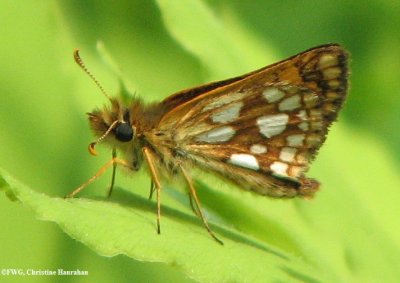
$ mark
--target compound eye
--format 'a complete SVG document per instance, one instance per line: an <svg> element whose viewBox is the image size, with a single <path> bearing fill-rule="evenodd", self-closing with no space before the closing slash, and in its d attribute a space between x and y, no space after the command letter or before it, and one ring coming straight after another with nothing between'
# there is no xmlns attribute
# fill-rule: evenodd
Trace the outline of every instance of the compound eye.
<svg viewBox="0 0 400 283"><path fill-rule="evenodd" d="M132 140L134 133L132 127L127 123L122 123L118 125L115 130L115 135L118 140L123 142L127 142Z"/></svg>

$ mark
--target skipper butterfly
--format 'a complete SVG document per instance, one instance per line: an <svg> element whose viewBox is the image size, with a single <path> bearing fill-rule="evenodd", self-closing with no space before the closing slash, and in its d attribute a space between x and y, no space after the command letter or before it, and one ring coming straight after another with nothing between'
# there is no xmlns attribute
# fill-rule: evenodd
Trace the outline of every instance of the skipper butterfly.
<svg viewBox="0 0 400 283"><path fill-rule="evenodd" d="M132 171L137 171L143 164L147 165L152 181L150 196L156 191L157 209L157 230L160 234L160 221L161 211L160 198L163 176L181 175L187 184L192 207L212 237L222 244L209 227L202 210L191 175L191 167L196 166L230 180L244 189L275 198L312 197L319 187L318 182L305 176L311 162L325 140L329 126L335 121L347 94L348 84L348 57L346 51L338 44L329 44L310 49L283 61L237 77L207 84L181 91L166 98L159 103L146 104L139 98L133 98L129 104L124 104L119 99L110 97L87 69L79 55L78 50L74 52L75 61L94 81L110 101L110 105L102 110L95 110L88 114L90 125L97 139L89 145L89 152L96 155L95 144L102 142L112 145L112 159L103 166L95 175L66 197L72 197L97 178L109 167L113 167L112 179L109 196L112 192L117 164L126 167ZM117 152L124 157L117 157Z"/></svg>

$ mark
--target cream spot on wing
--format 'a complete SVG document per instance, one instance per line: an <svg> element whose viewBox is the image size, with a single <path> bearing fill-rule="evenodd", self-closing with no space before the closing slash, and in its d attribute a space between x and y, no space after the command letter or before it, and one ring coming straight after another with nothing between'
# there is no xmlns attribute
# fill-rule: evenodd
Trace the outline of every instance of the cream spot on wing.
<svg viewBox="0 0 400 283"><path fill-rule="evenodd" d="M303 100L305 107L310 108L315 107L319 101L319 97L313 92L308 92L310 93L305 93L303 96Z"/></svg>
<svg viewBox="0 0 400 283"><path fill-rule="evenodd" d="M318 65L320 69L324 69L330 67L337 66L338 64L338 60L337 56L336 56L332 54L324 54L326 55L322 55L319 60Z"/></svg>
<svg viewBox="0 0 400 283"><path fill-rule="evenodd" d="M260 130L261 134L268 138L279 134L283 132L285 129L287 125L289 117L285 114L281 113L281 114L262 116L257 119L257 124Z"/></svg>
<svg viewBox="0 0 400 283"><path fill-rule="evenodd" d="M290 166L289 171L289 175L292 176L297 177L301 176L305 169L305 168L297 166Z"/></svg>
<svg viewBox="0 0 400 283"><path fill-rule="evenodd" d="M270 169L275 173L280 175L284 175L287 176L287 173L288 165L285 163L277 161L275 161L270 165Z"/></svg>
<svg viewBox="0 0 400 283"><path fill-rule="evenodd" d="M282 91L274 87L268 87L263 91L263 95L268 102L271 103L275 102L279 100L283 97L284 97L285 93Z"/></svg>
<svg viewBox="0 0 400 283"><path fill-rule="evenodd" d="M323 106L323 111L327 113L332 112L336 112L337 110L337 106L331 103L325 103Z"/></svg>
<svg viewBox="0 0 400 283"><path fill-rule="evenodd" d="M287 162L293 162L294 160L295 155L297 151L297 149L296 148L288 147L283 147L281 150L279 158L280 158L280 160Z"/></svg>
<svg viewBox="0 0 400 283"><path fill-rule="evenodd" d="M308 161L311 157L310 158L310 153L306 152L308 151L302 151L304 152L297 153L296 158L296 162L299 164L305 165L309 162Z"/></svg>
<svg viewBox="0 0 400 283"><path fill-rule="evenodd" d="M295 147L302 146L305 138L305 135L303 134L297 134L295 135L291 135L287 136L286 140L289 147L290 146Z"/></svg>
<svg viewBox="0 0 400 283"><path fill-rule="evenodd" d="M251 153L256 154L262 154L267 152L267 147L265 145L259 144L255 144L250 147L250 149Z"/></svg>
<svg viewBox="0 0 400 283"><path fill-rule="evenodd" d="M242 167L250 169L257 170L259 169L259 165L257 160L253 155L245 154L232 154L229 160L228 161L229 163Z"/></svg>
<svg viewBox="0 0 400 283"><path fill-rule="evenodd" d="M341 84L339 80L329 80L328 82L328 86L333 89L334 89L338 88Z"/></svg>
<svg viewBox="0 0 400 283"><path fill-rule="evenodd" d="M331 67L333 68L329 68L322 71L324 79L329 80L333 79L338 78L342 71L341 70L339 67Z"/></svg>
<svg viewBox="0 0 400 283"><path fill-rule="evenodd" d="M297 116L302 120L304 121L307 120L307 114L305 110L301 110L300 112L299 110L299 113L295 115Z"/></svg>
<svg viewBox="0 0 400 283"><path fill-rule="evenodd" d="M303 131L308 131L309 129L309 124L307 122L303 122L299 124L298 127Z"/></svg>
<svg viewBox="0 0 400 283"><path fill-rule="evenodd" d="M289 84L287 85L285 85L281 86L281 89L286 93L292 95L299 92L300 90L300 88L296 86Z"/></svg>
<svg viewBox="0 0 400 283"><path fill-rule="evenodd" d="M320 109L313 109L309 111L310 121L317 121L322 120L323 116L322 118L322 110Z"/></svg>
<svg viewBox="0 0 400 283"><path fill-rule="evenodd" d="M212 121L215 123L227 123L236 120L239 116L240 110L243 106L243 102L236 102L224 109L215 113L211 116Z"/></svg>
<svg viewBox="0 0 400 283"><path fill-rule="evenodd" d="M316 122L311 122L310 124L310 128L313 130L322 130L324 127L324 123L321 121L314 121Z"/></svg>
<svg viewBox="0 0 400 283"><path fill-rule="evenodd" d="M294 95L292 96L287 98L283 100L279 103L279 110L282 111L290 111L300 107L301 106L300 101L300 96L298 95Z"/></svg>
<svg viewBox="0 0 400 283"><path fill-rule="evenodd" d="M306 142L308 146L313 147L319 145L322 141L322 137L320 135L316 134L309 134L311 135L307 135Z"/></svg>
<svg viewBox="0 0 400 283"><path fill-rule="evenodd" d="M329 101L331 101L335 100L340 97L342 96L339 93L331 91L330 91L326 93L326 96Z"/></svg>
<svg viewBox="0 0 400 283"><path fill-rule="evenodd" d="M222 106L238 100L240 100L248 93L242 92L244 93L238 92L234 92L236 93L231 93L222 97L217 98L215 99L204 107L202 111L206 111L218 108Z"/></svg>
<svg viewBox="0 0 400 283"><path fill-rule="evenodd" d="M196 140L201 142L212 143L216 143L229 141L235 134L235 130L232 127L228 126L223 126L225 127L215 128L196 137Z"/></svg>

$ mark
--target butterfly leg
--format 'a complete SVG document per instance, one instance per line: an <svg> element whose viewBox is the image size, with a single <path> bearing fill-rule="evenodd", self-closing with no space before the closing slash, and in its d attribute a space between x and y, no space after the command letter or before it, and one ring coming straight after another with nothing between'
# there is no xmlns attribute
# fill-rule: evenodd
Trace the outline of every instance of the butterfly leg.
<svg viewBox="0 0 400 283"><path fill-rule="evenodd" d="M193 201L193 199L190 189L188 191L189 202L192 210L195 214L196 216L201 217L201 216L199 212L199 208L196 206L195 208Z"/></svg>
<svg viewBox="0 0 400 283"><path fill-rule="evenodd" d="M152 179L151 182L150 187L150 191L149 198L147 199L151 200L154 192L156 189L155 185Z"/></svg>
<svg viewBox="0 0 400 283"><path fill-rule="evenodd" d="M187 192L189 200L189 203L191 208L193 212L196 216L201 217L200 212L199 214L199 209L196 205L195 207L195 203L194 203L191 191L192 190L188 187L186 187Z"/></svg>
<svg viewBox="0 0 400 283"><path fill-rule="evenodd" d="M117 164L115 161L113 164L113 168L111 182L110 187L108 193L108 197L110 197L112 193L114 187L115 179ZM112 153L112 159L115 159L117 155L116 154L116 149L114 146Z"/></svg>
<svg viewBox="0 0 400 283"><path fill-rule="evenodd" d="M183 169L182 165L179 165L180 168L182 173L188 184L190 191L191 195L193 198L196 204L197 210L202 221L209 234L220 244L223 245L223 242L219 239L216 236L212 231L207 222L202 211L200 203L195 189L193 185L193 182L191 178L184 168Z"/></svg>
<svg viewBox="0 0 400 283"><path fill-rule="evenodd" d="M100 168L96 174L94 175L88 180L76 189L64 197L67 198L71 198L73 197L94 181L96 179L104 173L107 170L108 166L109 168L112 164L113 166L119 164L126 167L130 168L131 166L124 160L114 157L110 160Z"/></svg>
<svg viewBox="0 0 400 283"><path fill-rule="evenodd" d="M161 185L157 171L156 167L154 163L154 157L153 157L150 149L146 147L143 147L143 152L144 156L149 168L152 178L152 183L154 184L156 192L157 208L157 233L160 234L160 226L161 210L160 195L161 189ZM152 194L153 193L151 193L150 198Z"/></svg>

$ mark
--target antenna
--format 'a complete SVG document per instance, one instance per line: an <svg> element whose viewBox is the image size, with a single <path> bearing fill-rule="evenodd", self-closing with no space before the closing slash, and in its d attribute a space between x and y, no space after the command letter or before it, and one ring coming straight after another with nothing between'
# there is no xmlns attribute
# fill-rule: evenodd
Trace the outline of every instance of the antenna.
<svg viewBox="0 0 400 283"><path fill-rule="evenodd" d="M119 121L117 120L115 120L109 127L105 133L95 141L89 144L88 148L89 152L91 155L96 156L97 154L96 150L95 149L96 144L102 141L110 132Z"/></svg>
<svg viewBox="0 0 400 283"><path fill-rule="evenodd" d="M74 56L75 61L81 68L94 82L105 96L111 101L112 101L112 98L107 93L98 81L94 76L87 68L80 56L79 53L79 49L75 49L73 54Z"/></svg>

